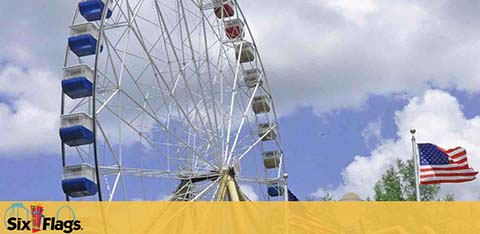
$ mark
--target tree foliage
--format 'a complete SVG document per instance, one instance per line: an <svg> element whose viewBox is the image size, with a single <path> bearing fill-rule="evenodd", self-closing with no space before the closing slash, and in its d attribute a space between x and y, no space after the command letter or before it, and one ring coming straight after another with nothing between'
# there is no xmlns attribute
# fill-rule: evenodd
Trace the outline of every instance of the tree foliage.
<svg viewBox="0 0 480 234"><path fill-rule="evenodd" d="M454 201L455 199L454 194L446 194L442 199L442 201Z"/></svg>
<svg viewBox="0 0 480 234"><path fill-rule="evenodd" d="M408 160L404 162L398 159L396 167L392 166L384 173L379 181L375 184L374 189L375 194L374 199L377 201L416 201L416 192L415 169L413 160ZM440 185L420 185L420 196L422 201L430 201L435 200L440 190ZM444 200L453 200L454 196L444 197Z"/></svg>

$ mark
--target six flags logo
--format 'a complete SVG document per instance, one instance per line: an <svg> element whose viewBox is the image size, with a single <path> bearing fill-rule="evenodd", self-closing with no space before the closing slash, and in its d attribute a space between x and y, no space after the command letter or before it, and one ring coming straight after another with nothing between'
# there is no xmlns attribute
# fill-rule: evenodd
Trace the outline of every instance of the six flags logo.
<svg viewBox="0 0 480 234"><path fill-rule="evenodd" d="M40 231L62 231L65 233L71 233L74 231L83 230L81 225L81 221L75 219L75 214L72 208L68 206L64 206L59 208L57 212L57 217L48 217L43 214L44 211L44 207L40 205L33 205L28 209L24 207L22 203L13 203L6 211L4 217L4 225L7 230L12 231L32 231L33 234ZM66 208L70 210L73 219L69 219L63 220L58 218L58 215L62 209ZM24 217L22 220L21 214L24 213Z"/></svg>

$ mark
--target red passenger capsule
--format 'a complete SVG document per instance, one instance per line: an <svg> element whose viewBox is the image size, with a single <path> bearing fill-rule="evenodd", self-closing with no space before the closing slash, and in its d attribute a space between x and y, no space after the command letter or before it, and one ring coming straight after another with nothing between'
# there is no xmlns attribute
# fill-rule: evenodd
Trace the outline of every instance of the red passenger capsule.
<svg viewBox="0 0 480 234"><path fill-rule="evenodd" d="M218 19L219 18L230 17L234 16L235 12L233 4L231 1L219 0L218 3L215 4L215 13Z"/></svg>
<svg viewBox="0 0 480 234"><path fill-rule="evenodd" d="M231 39L243 38L244 34L244 26L243 22L239 19L232 19L234 20L225 21L225 27L226 35L229 39L233 40Z"/></svg>

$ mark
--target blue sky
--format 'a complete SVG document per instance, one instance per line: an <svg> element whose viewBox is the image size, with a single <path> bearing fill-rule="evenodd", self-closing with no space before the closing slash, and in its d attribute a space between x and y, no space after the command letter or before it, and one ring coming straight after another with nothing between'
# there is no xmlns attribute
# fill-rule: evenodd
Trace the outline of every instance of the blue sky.
<svg viewBox="0 0 480 234"><path fill-rule="evenodd" d="M380 120L383 124L381 132L384 138L394 138L396 129L393 119L394 111L405 102L401 100L392 100L381 96L371 98L362 110L346 110L320 117L313 114L311 108L305 108L288 117L282 119L282 133L284 137L286 152L289 156L287 160L288 171L292 174L291 182L293 187L297 189L299 194L304 197L311 193L311 188L324 187L332 187L342 182L341 172L351 162L354 155L367 155L373 147L377 145L379 139L372 139L369 143L363 138L362 132L370 122ZM305 180L305 175L309 175L311 179Z"/></svg>
<svg viewBox="0 0 480 234"><path fill-rule="evenodd" d="M323 117L319 117L313 114L311 108L303 108L293 114L281 119L281 132L287 157L287 170L291 174L290 181L292 188L300 197L304 198L313 192L316 187L331 187L342 182L341 172L352 160L352 155L359 154L366 155L377 144L376 140L368 146L361 134L362 130L367 126L370 120L374 120L380 117L384 123L383 137L394 137L395 127L393 120L393 112L405 102L401 100L390 100L384 97L374 97L367 103L365 108L361 110L352 110L329 114ZM38 156L34 155L22 155L22 158L6 158L0 166L0 170L6 178L15 178L15 183L8 183L8 192L2 195L2 200L56 200L64 198L60 185L61 171L61 157L58 153ZM2 184L2 188L6 188L7 184ZM310 177L309 181L304 179Z"/></svg>
<svg viewBox="0 0 480 234"><path fill-rule="evenodd" d="M347 192L357 192L363 197L371 196L372 185L397 158L407 159L411 156L408 128L417 127L419 141L435 143L447 148L459 145L468 148L470 165L480 168L480 111L477 101L480 97L479 55L480 44L478 6L477 1L410 1L336 0L302 1L276 0L274 5L271 1L238 0L251 26L267 70L280 120L280 126L291 187L303 200L308 196L320 197L328 192L338 197ZM60 188L61 168L60 147L57 136L61 69L69 23L75 2L54 0L48 2L23 0L8 3L7 7L0 9L0 20L12 26L0 32L0 162L0 200L62 200L64 196ZM453 193L461 200L476 200L480 191L479 181L465 184L442 186L442 194ZM31 9L43 9L42 14ZM10 12L4 9L19 9ZM128 150L136 151L134 146ZM24 4L32 6L27 9Z"/></svg>
<svg viewBox="0 0 480 234"><path fill-rule="evenodd" d="M287 160L287 167L290 177L291 188L303 199L312 194L319 187L332 188L343 182L341 173L352 161L353 155L367 155L380 143L381 139L390 138L396 138L397 127L394 122L394 112L406 105L407 100L378 96L370 98L361 110L345 110L319 117L313 113L311 108L303 108L288 116L281 119L281 128ZM3 159L0 168L3 178L1 199L6 200L63 200L64 196L60 187L61 167L60 153L43 155L22 155L18 158L10 157ZM480 95L472 95L460 92L454 92L462 105L465 115L470 118L479 114L480 110L475 101ZM371 121L377 121L379 118L382 123L380 138L367 142L361 133ZM12 178L12 181L6 178Z"/></svg>

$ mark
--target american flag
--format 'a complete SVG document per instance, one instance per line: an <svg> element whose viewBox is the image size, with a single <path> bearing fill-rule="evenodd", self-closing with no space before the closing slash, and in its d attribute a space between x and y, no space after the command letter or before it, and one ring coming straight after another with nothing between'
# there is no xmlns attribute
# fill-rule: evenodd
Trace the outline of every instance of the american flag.
<svg viewBox="0 0 480 234"><path fill-rule="evenodd" d="M465 149L461 147L457 147L452 149L446 150L433 144L427 143L425 144L418 144L420 163L419 173L420 179L420 184L454 183L460 183L474 180L478 172L469 167L467 159L467 153Z"/></svg>

